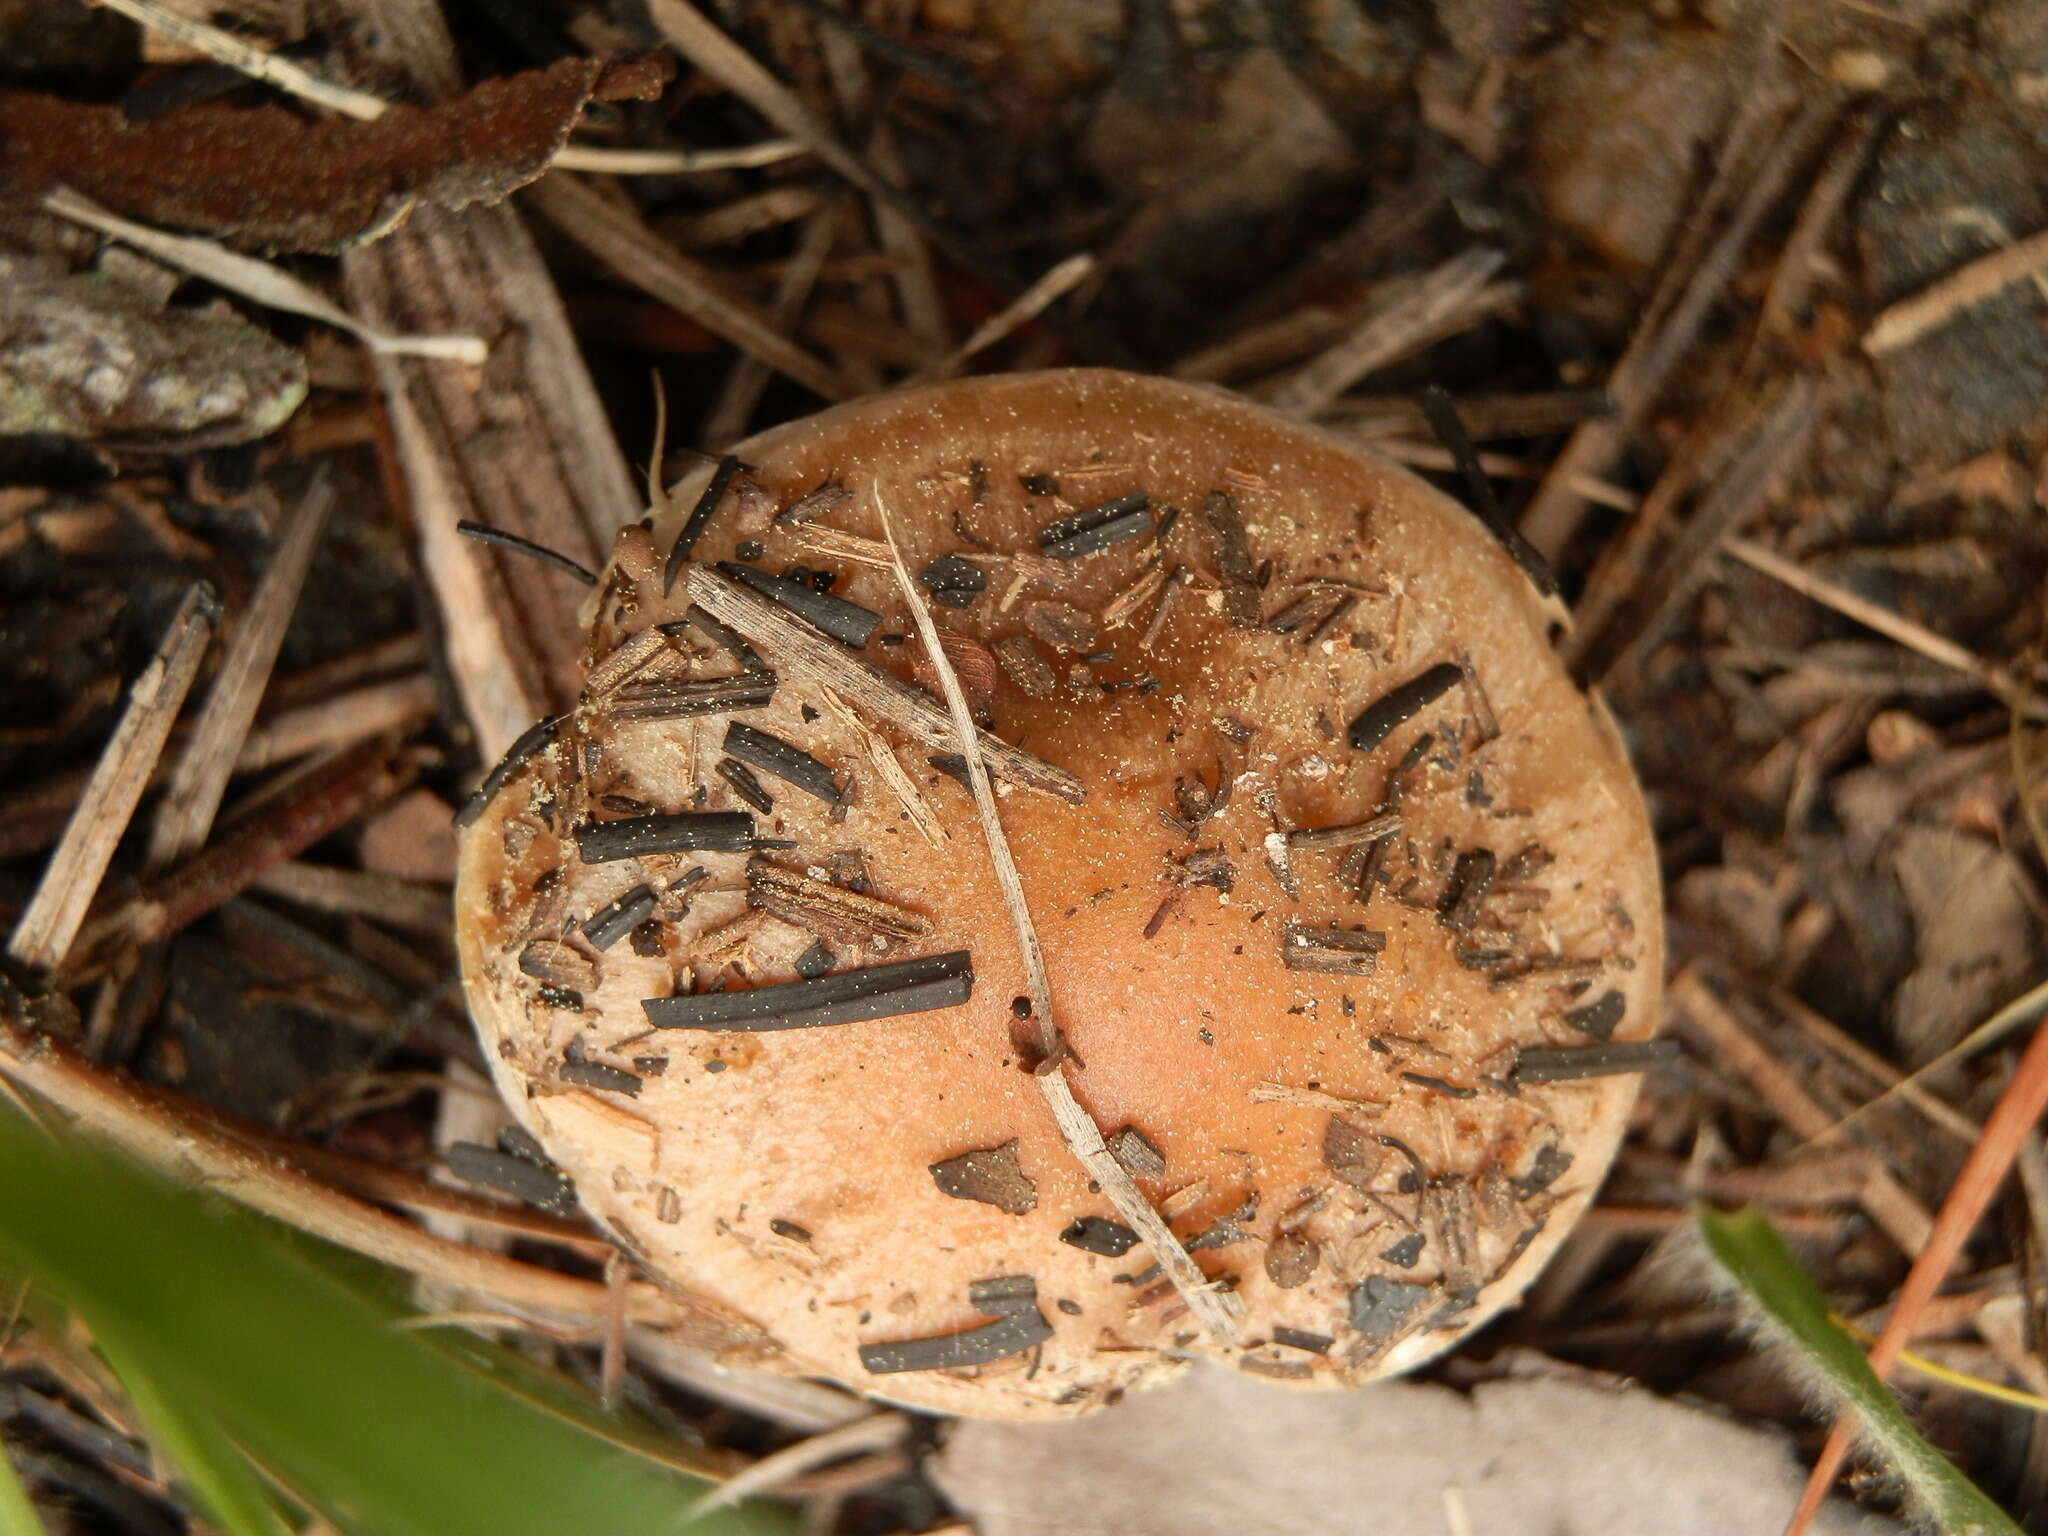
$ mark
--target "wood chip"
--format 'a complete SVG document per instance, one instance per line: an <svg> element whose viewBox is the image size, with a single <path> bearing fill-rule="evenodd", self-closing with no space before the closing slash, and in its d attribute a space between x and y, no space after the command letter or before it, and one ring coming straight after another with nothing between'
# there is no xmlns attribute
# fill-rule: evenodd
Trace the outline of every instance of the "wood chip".
<svg viewBox="0 0 2048 1536"><path fill-rule="evenodd" d="M1118 1164L1133 1177L1150 1180L1161 1178L1166 1172L1166 1159L1158 1148L1136 1127L1127 1126L1105 1140L1106 1149Z"/></svg>
<svg viewBox="0 0 2048 1536"><path fill-rule="evenodd" d="M997 1146L965 1152L928 1166L938 1188L951 1197L988 1204L1010 1215L1023 1215L1036 1208L1038 1201L1034 1182L1022 1171L1016 1137Z"/></svg>
<svg viewBox="0 0 2048 1536"><path fill-rule="evenodd" d="M1317 926L1298 921L1289 921L1283 931L1281 954L1284 966L1294 971L1363 977L1375 973L1379 954L1385 947L1386 933L1373 930L1357 930Z"/></svg>
<svg viewBox="0 0 2048 1536"><path fill-rule="evenodd" d="M824 935L862 948L880 941L888 946L927 935L933 926L927 917L909 908L755 858L747 867L748 902L810 933Z"/></svg>

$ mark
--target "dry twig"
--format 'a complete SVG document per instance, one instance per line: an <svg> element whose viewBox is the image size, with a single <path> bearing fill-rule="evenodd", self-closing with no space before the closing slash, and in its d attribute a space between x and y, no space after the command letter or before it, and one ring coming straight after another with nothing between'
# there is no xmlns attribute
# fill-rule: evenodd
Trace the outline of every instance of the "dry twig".
<svg viewBox="0 0 2048 1536"><path fill-rule="evenodd" d="M196 677L219 615L211 589L199 583L187 591L154 657L131 687L128 704L94 771L35 892L9 940L8 956L29 968L54 971L64 960L97 892L117 846L152 779L182 703Z"/></svg>
<svg viewBox="0 0 2048 1536"><path fill-rule="evenodd" d="M1028 991L1040 1036L1040 1060L1033 1074L1066 1143L1125 1222L1136 1231L1194 1317L1219 1342L1228 1344L1234 1337L1243 1302L1213 1287L1162 1218L1109 1150L1092 1116L1080 1105L1065 1074L1066 1047L1057 1027L1042 951L1003 828L986 768L986 735L975 726L965 692L896 543L888 512L877 491L874 495L884 537L892 552L895 576L946 697L954 738L966 760L968 780L1025 966Z"/></svg>
<svg viewBox="0 0 2048 1536"><path fill-rule="evenodd" d="M153 872L191 855L204 845L256 715L336 495L325 478L317 480L291 514L276 540L269 564L251 602L235 628L207 698L168 782L165 800L152 827L145 864Z"/></svg>

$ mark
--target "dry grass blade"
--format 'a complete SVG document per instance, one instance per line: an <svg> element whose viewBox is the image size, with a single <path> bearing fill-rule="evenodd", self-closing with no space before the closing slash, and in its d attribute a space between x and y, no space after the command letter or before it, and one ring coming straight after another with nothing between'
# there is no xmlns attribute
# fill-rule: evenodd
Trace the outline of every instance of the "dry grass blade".
<svg viewBox="0 0 2048 1536"><path fill-rule="evenodd" d="M921 377L920 381L948 378L959 371L968 361L1032 320L1094 274L1098 264L1093 254L1082 252L1058 262L1012 302L977 328L960 346Z"/></svg>
<svg viewBox="0 0 2048 1536"><path fill-rule="evenodd" d="M1671 983L1670 1001L1711 1048L1716 1060L1741 1075L1795 1135L1807 1140L1825 1132L1834 1121L1825 1107L1814 1099L1797 1075L1777 1059L1706 983L1696 970L1688 969ZM1928 1243L1935 1219L1888 1170L1878 1168L1858 1197L1872 1219L1907 1255L1918 1255Z"/></svg>
<svg viewBox="0 0 2048 1536"><path fill-rule="evenodd" d="M671 1334L638 1326L627 1331L628 1354L644 1369L710 1401L728 1404L767 1420L812 1434L868 1417L874 1410L869 1402L821 1381L740 1368L722 1362L711 1352L683 1343Z"/></svg>
<svg viewBox="0 0 2048 1536"><path fill-rule="evenodd" d="M1817 391L1804 377L1795 379L1746 446L1695 509L1664 558L1642 585L1649 595L1637 609L1636 629L1608 667L1590 666L1594 680L1636 664L1649 647L1662 637L1673 611L1691 596L1714 569L1710 556L1717 542L1759 518L1784 476L1794 468L1807 448L1818 412Z"/></svg>
<svg viewBox="0 0 2048 1536"><path fill-rule="evenodd" d="M1995 694L2006 698L2016 691L2012 681L1999 669L1987 663L1962 646L1893 611L1806 570L1754 541L1729 537L1721 545L1727 553L1807 597L1870 628L1929 659L1976 678Z"/></svg>
<svg viewBox="0 0 2048 1536"><path fill-rule="evenodd" d="M1197 1321L1220 1343L1232 1342L1243 1303L1227 1293L1213 1289L1188 1252L1107 1147L1099 1127L1075 1097L1064 1068L1065 1046L1058 1030L1041 949L985 769L984 734L975 727L967 698L931 617L898 548L886 506L875 491L877 514L891 552L896 579L945 695L955 742L964 754L970 786L1027 973L1027 985L1040 1035L1041 1061L1033 1074L1068 1146L1118 1212L1152 1254Z"/></svg>
<svg viewBox="0 0 2048 1536"><path fill-rule="evenodd" d="M415 756L395 751L383 741L374 741L282 775L259 793L265 803L239 818L221 838L145 886L141 892L91 920L60 975L67 988L95 978L127 948L170 936L240 893L268 867L289 858L394 797L411 783L419 767Z"/></svg>
<svg viewBox="0 0 2048 1536"><path fill-rule="evenodd" d="M741 1500L782 1486L810 1471L848 1457L880 1450L898 1444L907 1434L909 1422L902 1413L884 1410L821 1432L760 1459L703 1496L686 1513L692 1520L721 1507L737 1504Z"/></svg>
<svg viewBox="0 0 2048 1536"><path fill-rule="evenodd" d="M836 205L818 208L808 219L796 249L779 278L769 315L772 322L787 331L794 327L801 316L836 239L842 212ZM706 422L704 434L706 446L721 450L743 435L773 372L759 359L750 355L736 359L718 400Z"/></svg>
<svg viewBox="0 0 2048 1536"><path fill-rule="evenodd" d="M432 716L440 703L431 677L419 674L350 690L323 701L284 711L252 728L241 743L234 764L236 773L254 772L311 752L348 745L387 732L403 732Z"/></svg>
<svg viewBox="0 0 2048 1536"><path fill-rule="evenodd" d="M42 206L50 212L118 238L162 262L213 283L265 307L301 315L348 332L378 354L419 356L480 365L488 355L485 340L475 335L402 335L387 333L362 322L312 288L272 264L228 250L213 241L171 234L120 217L67 188L56 188L44 197Z"/></svg>
<svg viewBox="0 0 2048 1536"><path fill-rule="evenodd" d="M1574 485L1579 476L1605 474L1629 436L1691 350L1707 318L1734 275L1741 254L1804 161L1811 145L1834 118L1834 106L1817 102L1804 109L1789 128L1772 140L1766 112L1752 111L1752 131L1732 136L1714 191L1744 183L1743 197L1721 232L1697 254L1682 252L1609 376L1608 387L1618 407L1616 416L1586 422L1574 432L1520 519L1522 531L1546 558L1556 561L1581 524L1584 502ZM1748 150L1757 153L1753 173L1748 169ZM1702 213L1720 201L1710 194ZM1703 236L1708 226L1703 219L1695 225Z"/></svg>
<svg viewBox="0 0 2048 1536"><path fill-rule="evenodd" d="M1870 153L1880 138L1881 116L1875 109L1855 113L1840 134L1808 193L1775 268L1762 307L1745 372L1768 340L1791 333L1795 314L1802 309L1820 266L1824 243L1860 178Z"/></svg>
<svg viewBox="0 0 2048 1536"><path fill-rule="evenodd" d="M1918 293L1887 308L1875 320L1863 341L1864 350L1874 357L1897 351L1955 319L1963 310L1997 296L2002 290L2048 269L2048 230L2043 230L1969 263Z"/></svg>
<svg viewBox="0 0 2048 1536"><path fill-rule="evenodd" d="M690 598L764 651L777 674L796 684L813 683L837 693L849 703L904 730L936 752L954 748L957 736L945 709L916 688L854 656L777 605L706 566L691 565L680 583ZM1071 772L985 733L979 733L979 754L995 773L1013 782L1079 804L1086 793Z"/></svg>
<svg viewBox="0 0 2048 1536"><path fill-rule="evenodd" d="M522 196L562 232L627 280L695 322L828 400L842 399L847 390L830 367L786 338L768 318L723 288L709 269L679 253L658 237L638 216L569 176L551 175L527 188Z"/></svg>
<svg viewBox="0 0 2048 1536"><path fill-rule="evenodd" d="M1503 295L1487 292L1488 281L1506 260L1502 251L1476 247L1448 260L1422 276L1400 298L1368 315L1360 325L1276 386L1265 398L1277 409L1307 416L1321 411L1358 380L1463 328L1498 306Z"/></svg>
<svg viewBox="0 0 2048 1536"><path fill-rule="evenodd" d="M250 605L232 634L210 692L168 783L165 801L152 828L145 864L150 871L161 869L197 851L205 843L261 701L335 499L334 487L325 478L316 481L289 517Z"/></svg>
<svg viewBox="0 0 2048 1536"><path fill-rule="evenodd" d="M928 845L938 849L950 840L942 823L888 743L861 719L853 707L828 687L821 691L821 697L829 710L851 734L877 775L894 796Z"/></svg>
<svg viewBox="0 0 2048 1536"><path fill-rule="evenodd" d="M282 59L207 23L155 0L96 0L112 11L270 87L358 120L372 120L387 110L388 103L375 95L329 81L288 60Z"/></svg>
<svg viewBox="0 0 2048 1536"><path fill-rule="evenodd" d="M253 888L311 910L340 915L365 916L394 927L431 934L444 934L450 919L451 897L447 888L372 872L293 861L283 862L266 871L253 882Z"/></svg>
<svg viewBox="0 0 2048 1536"><path fill-rule="evenodd" d="M857 157L844 147L793 93L687 0L649 0L648 14L657 30L686 58L804 146L857 187L877 197L894 200L898 194Z"/></svg>
<svg viewBox="0 0 2048 1536"><path fill-rule="evenodd" d="M1883 1378L1897 1361L1921 1312L1942 1283L2019 1152L2024 1139L2048 1107L2048 1028L2038 1029L1984 1125L1984 1129L1943 1202L1926 1245L1916 1257L1870 1356L1871 1367ZM1799 1536L1814 1517L1846 1458L1853 1437L1849 1425L1838 1423L1831 1433L1786 1536Z"/></svg>
<svg viewBox="0 0 2048 1536"><path fill-rule="evenodd" d="M2017 1029L2033 1024L2048 1012L2048 981L2044 981L1996 1011L1992 1016L1935 1059L1903 1077L1842 1118L1812 1135L1812 1139L1839 1133L1896 1095L1904 1096L1919 1088L1923 1081L1991 1047Z"/></svg>
<svg viewBox="0 0 2048 1536"><path fill-rule="evenodd" d="M152 779L180 708L195 679L214 630L218 612L211 589L199 583L188 590L152 660L133 684L124 713L100 758L47 869L8 943L8 956L31 969L53 970L63 961L89 909L118 844Z"/></svg>

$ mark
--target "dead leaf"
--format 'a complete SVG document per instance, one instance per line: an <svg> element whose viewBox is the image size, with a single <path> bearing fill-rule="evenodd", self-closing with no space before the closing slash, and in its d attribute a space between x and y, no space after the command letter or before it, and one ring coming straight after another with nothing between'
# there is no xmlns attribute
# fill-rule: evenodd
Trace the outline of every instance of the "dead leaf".
<svg viewBox="0 0 2048 1536"><path fill-rule="evenodd" d="M31 259L0 257L0 433L41 433L136 446L194 448L251 441L275 430L297 409L307 390L303 358L222 304L198 308L164 306L158 295L109 274L66 275Z"/></svg>
<svg viewBox="0 0 2048 1536"><path fill-rule="evenodd" d="M541 174L565 142L587 101L657 96L673 65L664 55L618 60L566 59L540 70L494 80L430 107L397 104L373 121L311 120L284 106L238 107L210 102L134 123L119 108L24 92L0 92L0 184L36 197L60 181L131 219L210 234L244 250L332 252L377 239L391 230L421 201L452 209L497 202Z"/></svg>
<svg viewBox="0 0 2048 1536"><path fill-rule="evenodd" d="M1916 965L1899 985L1892 999L1892 1032L1908 1062L1923 1065L1959 1040L1980 1019L2021 991L2035 978L2033 923L2025 895L2005 853L1994 844L1944 828L1909 825L1899 831L1888 861L1904 893L1916 934Z"/></svg>
<svg viewBox="0 0 2048 1536"><path fill-rule="evenodd" d="M1049 1423L958 1422L931 1470L940 1488L985 1536L1087 1536L1156 1531L1182 1536L1289 1536L1446 1531L1446 1489L1455 1489L1476 1536L1639 1536L1778 1536L1802 1483L1786 1437L1594 1377L1547 1375L1482 1383L1468 1396L1434 1384L1385 1381L1354 1392L1308 1392L1277 1387L1203 1366L1172 1386L1142 1393L1086 1419ZM1810 1527L1817 1536L1879 1536L1902 1528L1836 1501Z"/></svg>

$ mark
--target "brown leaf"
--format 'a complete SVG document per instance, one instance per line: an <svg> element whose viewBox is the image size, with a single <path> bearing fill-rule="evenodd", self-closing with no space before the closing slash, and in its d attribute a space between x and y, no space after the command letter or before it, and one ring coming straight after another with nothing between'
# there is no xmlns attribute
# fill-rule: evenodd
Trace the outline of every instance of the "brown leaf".
<svg viewBox="0 0 2048 1536"><path fill-rule="evenodd" d="M60 181L129 218L214 236L235 247L273 251L335 251L386 235L422 200L452 209L501 200L542 173L565 141L587 101L657 95L671 65L663 55L618 61L566 59L540 70L495 80L430 107L395 105L374 121L310 120L283 106L239 107L210 102L131 124L118 106L82 103L28 92L0 92L0 183L31 197Z"/></svg>

